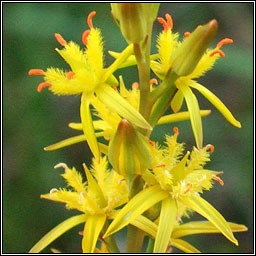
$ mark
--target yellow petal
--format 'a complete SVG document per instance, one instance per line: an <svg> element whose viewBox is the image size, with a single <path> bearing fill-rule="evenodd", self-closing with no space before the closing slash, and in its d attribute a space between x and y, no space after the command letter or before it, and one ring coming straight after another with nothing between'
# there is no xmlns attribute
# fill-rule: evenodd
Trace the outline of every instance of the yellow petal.
<svg viewBox="0 0 256 256"><path fill-rule="evenodd" d="M82 247L83 253L93 253L95 249L96 245L100 232L101 232L106 220L106 215L90 215L92 216L88 216L86 223L84 227L82 243Z"/></svg>
<svg viewBox="0 0 256 256"><path fill-rule="evenodd" d="M77 135L79 136L75 136L61 141L54 144L48 146L43 149L46 151L51 151L55 150L68 146L81 142L86 140L86 139L85 135Z"/></svg>
<svg viewBox="0 0 256 256"><path fill-rule="evenodd" d="M81 100L81 104L80 111L81 119L83 130L87 140L87 142L93 154L96 159L99 159L100 155L99 149L96 136L95 135L92 119L90 111L90 102L88 98L87 99L87 95L83 94Z"/></svg>
<svg viewBox="0 0 256 256"><path fill-rule="evenodd" d="M133 52L133 44L131 44L127 46L112 64L107 68L103 77L101 81L103 83L107 80L109 76L113 74L127 59Z"/></svg>
<svg viewBox="0 0 256 256"><path fill-rule="evenodd" d="M150 235L154 238L156 237L157 230L158 226L153 222L144 216L143 215L139 215L133 220L129 223L135 226L141 230L142 230Z"/></svg>
<svg viewBox="0 0 256 256"><path fill-rule="evenodd" d="M190 208L206 218L218 228L224 236L236 245L238 245L238 241L234 238L232 231L230 227L222 215L210 204L205 200L199 196L195 194L191 194L190 197L186 197L182 198L182 202L188 206Z"/></svg>
<svg viewBox="0 0 256 256"><path fill-rule="evenodd" d="M190 86L196 89L213 104L220 112L226 119L228 121L233 125L239 128L241 128L241 126L240 122L235 119L231 113L227 108L220 100L218 97L217 97L205 87L191 80L189 86Z"/></svg>
<svg viewBox="0 0 256 256"><path fill-rule="evenodd" d="M179 89L176 94L174 96L171 102L171 107L174 113L178 112L182 106L184 99L184 97L181 91Z"/></svg>
<svg viewBox="0 0 256 256"><path fill-rule="evenodd" d="M142 128L151 130L152 128L151 127L139 112L132 106L113 89L107 85L106 84L104 85L98 87L100 88L97 88L96 93L99 99L108 107L113 111L117 113L122 117L126 119L133 124L137 126Z"/></svg>
<svg viewBox="0 0 256 256"><path fill-rule="evenodd" d="M162 201L162 205L161 210L159 223L156 236L153 253L165 253L167 249L170 239L171 234L174 226L176 222L177 207L176 202L175 200L169 197Z"/></svg>
<svg viewBox="0 0 256 256"><path fill-rule="evenodd" d="M75 72L80 69L83 68L85 68L86 69L88 64L85 56L81 50L79 45L78 45L72 41L67 44L64 46L66 47L61 50L57 49L56 50L62 57L70 66L73 71Z"/></svg>
<svg viewBox="0 0 256 256"><path fill-rule="evenodd" d="M191 119L190 118L189 112L185 111L187 112L182 112L166 115L161 117L158 121L157 125L165 124L174 122L178 122L183 121ZM211 112L211 110L200 110L200 113L201 117L204 117L210 114Z"/></svg>
<svg viewBox="0 0 256 256"><path fill-rule="evenodd" d="M102 191L99 185L93 177L91 173L85 164L83 162L83 165L85 172L88 183L88 190L92 196L94 196L96 203L102 208L106 207L107 205L107 203L105 199Z"/></svg>
<svg viewBox="0 0 256 256"><path fill-rule="evenodd" d="M60 95L68 95L79 94L84 91L84 85L81 85L81 84L68 79L65 72L59 69L53 68L48 68L45 74L44 80L52 85L48 88L55 94Z"/></svg>
<svg viewBox="0 0 256 256"><path fill-rule="evenodd" d="M172 238L176 238L183 237L189 235L199 234L204 233L220 233L221 231L217 228L211 222L205 221L192 221L194 222L190 222L176 226L173 231L172 236ZM241 232L246 231L248 230L246 226L230 222L227 222L233 232Z"/></svg>
<svg viewBox="0 0 256 256"><path fill-rule="evenodd" d="M109 127L106 123L105 121L101 120L95 120L94 122L93 120L93 125L95 130L105 130L106 128L110 128ZM81 123L69 123L68 126L73 129L76 130L83 130L82 125Z"/></svg>
<svg viewBox="0 0 256 256"><path fill-rule="evenodd" d="M100 76L103 69L103 40L101 35L101 31L97 28L92 28L90 31L90 33L87 39L87 49L85 53L88 63L93 69L92 71L96 73L96 76Z"/></svg>
<svg viewBox="0 0 256 256"><path fill-rule="evenodd" d="M54 228L50 231L42 238L30 249L29 253L38 253L40 252L52 242L62 235L64 233L70 229L86 221L86 215L84 214L80 215L79 215L71 217L61 223Z"/></svg>
<svg viewBox="0 0 256 256"><path fill-rule="evenodd" d="M170 195L168 193L160 189L159 185L155 185L155 186L150 187L142 191L132 198L117 215L113 221L110 225L104 236L105 237L106 237L116 232L121 229L128 224L134 219L152 206Z"/></svg>
<svg viewBox="0 0 256 256"><path fill-rule="evenodd" d="M202 124L198 102L195 96L192 91L188 86L184 85L185 86L181 85L183 86L179 86L179 88L183 94L185 98L189 113L190 113L190 117L192 129L195 137L196 143L198 148L202 148L203 144L203 137Z"/></svg>
<svg viewBox="0 0 256 256"><path fill-rule="evenodd" d="M171 239L171 245L185 252L186 253L200 253L200 251L195 248L195 247L191 245L187 242L183 240L179 239Z"/></svg>
<svg viewBox="0 0 256 256"><path fill-rule="evenodd" d="M82 177L80 173L76 171L77 170L73 167L72 169L68 168L65 168L65 173L61 175L67 182L69 186L73 187L73 189L79 193L84 192L86 192L85 187L82 181Z"/></svg>

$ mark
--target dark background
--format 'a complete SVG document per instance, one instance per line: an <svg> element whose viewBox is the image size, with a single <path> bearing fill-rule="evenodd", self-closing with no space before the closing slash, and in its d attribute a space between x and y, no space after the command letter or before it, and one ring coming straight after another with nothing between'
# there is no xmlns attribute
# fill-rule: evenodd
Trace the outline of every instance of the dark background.
<svg viewBox="0 0 256 256"><path fill-rule="evenodd" d="M53 152L44 152L43 148L58 141L79 133L68 128L68 122L80 122L79 114L80 96L56 97L46 89L40 93L36 92L37 84L43 81L41 77L30 77L26 74L31 67L45 69L50 66L62 68L68 67L54 49L59 46L53 35L57 31L68 41L73 40L82 46L81 33L88 28L86 21L87 16L92 10L96 10L97 14L93 21L95 26L101 28L105 42L105 50L121 51L126 45L111 17L109 4L101 3L3 3L3 178L3 253L26 253L48 231L68 217L78 213L74 211L67 211L64 205L40 199L40 194L47 193L51 188L64 186L64 182L59 175L62 171L53 169L54 165L62 161L82 171L82 162L89 163L91 156L85 142ZM219 97L242 124L241 130L229 124L215 108L204 98L196 93L201 109L212 109L212 114L203 120L204 134L204 144L213 144L216 149L207 168L218 171L224 171L222 178L226 184L222 188L217 182L213 190L204 193L204 197L229 221L244 224L248 227L248 231L243 233L234 233L241 246L237 247L220 234L197 235L185 238L202 252L209 253L253 253L253 216L253 3L161 3L159 17L170 12L174 21L174 31L182 34L186 31L192 31L197 25L206 23L215 17L219 23L219 32L210 46L214 48L217 42L226 37L234 39L234 44L222 47L227 57L218 61L213 69L198 81ZM64 234L43 252L50 252L49 248L53 247L65 252L81 252L81 237L77 233L83 229L81 225ZM179 140L187 144L187 150L191 151L194 141L190 122L186 122L174 124L179 127L180 133ZM122 73L127 84L138 81L136 68L130 68L116 72L117 76ZM158 128L153 134L152 138L162 142L166 133L172 134L172 125L165 125ZM160 24L155 22L153 40L162 28ZM106 66L114 60L107 55ZM124 232L116 234L122 242ZM192 219L201 219L195 213ZM156 46L152 46L152 53L156 52Z"/></svg>

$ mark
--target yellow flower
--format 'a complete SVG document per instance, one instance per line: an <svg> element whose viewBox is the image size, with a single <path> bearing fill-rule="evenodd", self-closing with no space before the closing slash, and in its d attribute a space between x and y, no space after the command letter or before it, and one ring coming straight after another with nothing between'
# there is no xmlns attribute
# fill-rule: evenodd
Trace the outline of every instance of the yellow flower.
<svg viewBox="0 0 256 256"><path fill-rule="evenodd" d="M194 80L205 74L209 70L212 68L217 59L225 56L224 52L219 49L225 44L229 44L233 42L233 40L226 38L220 41L217 45L215 49L207 49L203 56L201 53L200 44L197 44L196 39L200 41L201 40L201 48L204 49L215 32L215 28L218 23L214 20L203 26L198 26L196 30L191 34L188 32L185 33L185 38L182 43L178 41L179 34L171 32L173 26L171 16L167 14L166 16L167 22L162 18L158 18L158 21L163 24L164 30L159 35L157 49L158 47L159 58L157 61L151 60L151 67L155 74L162 80L169 76L171 71L177 75L176 81L174 83L177 89L178 89L171 101L171 106L174 112L178 112L182 105L184 97L185 98L190 116L191 123L196 142L198 148L202 148L203 142L203 136L202 125L199 106L196 97L190 88L193 88L197 90L212 103L229 122L233 125L240 128L241 126L240 122L236 120L227 108L216 96L203 86L198 83ZM199 59L195 62L194 64L194 59ZM201 39L206 37L205 41ZM189 39L193 36L193 40ZM192 55L189 53L194 52Z"/></svg>
<svg viewBox="0 0 256 256"><path fill-rule="evenodd" d="M93 122L93 126L96 132L95 133L96 137L104 137L105 140L109 141L114 135L121 120L121 118L118 114L114 112L99 100L97 97L93 96L91 99L91 103L96 110L92 113L99 119L94 121ZM124 82L121 76L119 77L120 82L119 91L115 88L116 91L131 105L139 112L139 102L140 92L139 87L137 82L134 82L131 90L126 89ZM86 136L83 134L82 134L66 139L51 145L44 148L47 151L57 150L57 149L72 145L79 142L86 141ZM163 116L159 119L157 125L167 124L168 123L179 122L190 119L189 112L185 111L185 112L174 113ZM69 127L76 130L83 131L82 123L69 123ZM108 149L104 144L98 142L99 147L101 152L107 155ZM211 110L200 110L200 116L204 117L210 114ZM157 79L151 79L151 92L153 89L153 83L157 85Z"/></svg>
<svg viewBox="0 0 256 256"><path fill-rule="evenodd" d="M190 211L195 211L207 219L226 237L232 242L237 245L239 244L233 235L232 230L222 215L210 204L199 195L204 190L209 190L212 186L213 179L217 181L222 185L224 185L223 181L218 176L221 172L204 169L204 166L209 160L209 149L212 153L214 149L212 145L208 145L201 149L194 148L192 152L187 152L183 158L181 158L184 149L183 144L177 143L178 130L175 126L174 131L175 133L172 137L166 136L166 147L160 147L152 142L152 154L153 158L151 170L146 172L142 175L148 185L128 202L117 215L109 227L104 236L105 237L116 232L133 221L144 212L149 209L157 203L161 201L161 207L158 226L155 238L154 253L165 253L170 242L170 238L175 226L178 225L182 217L187 217Z"/></svg>
<svg viewBox="0 0 256 256"><path fill-rule="evenodd" d="M84 214L69 218L60 224L44 236L30 251L32 253L38 253L58 237L71 228L81 223L85 222L83 234L82 247L84 253L90 253L94 252L98 238L103 228L106 224L107 219L112 218L115 208L122 205L128 201L128 190L126 182L124 178L113 170L108 170L106 156L98 161L94 158L91 170L88 170L85 164L83 165L87 179L87 182L83 182L81 174L77 172L75 168L70 169L65 164L61 163L55 166L55 168L62 167L65 169L65 173L61 175L66 181L68 186L72 188L72 190L64 189L58 189L54 188L47 194L41 195L42 198L63 203L65 203L67 209L76 209Z"/></svg>
<svg viewBox="0 0 256 256"><path fill-rule="evenodd" d="M119 85L113 74L120 66L133 52L133 46L129 45L120 55L113 64L106 68L103 65L104 58L103 53L103 40L99 29L93 27L92 18L97 12L91 12L87 19L90 30L86 30L82 36L82 40L86 47L86 50L81 50L77 44L71 41L67 43L60 34L55 34L57 41L64 47L62 50L56 49L56 50L70 66L71 70L67 72L56 68L49 68L45 71L38 69L31 69L28 75L43 75L45 82L39 84L38 91L41 91L44 87L48 87L54 94L61 95L82 94L80 112L82 127L87 141L95 158L99 159L100 155L100 151L95 134L90 109L90 104L95 93L99 100L113 111L128 120L136 126L146 129L151 129L150 125L148 124L138 111L137 111L120 96L112 87Z"/></svg>

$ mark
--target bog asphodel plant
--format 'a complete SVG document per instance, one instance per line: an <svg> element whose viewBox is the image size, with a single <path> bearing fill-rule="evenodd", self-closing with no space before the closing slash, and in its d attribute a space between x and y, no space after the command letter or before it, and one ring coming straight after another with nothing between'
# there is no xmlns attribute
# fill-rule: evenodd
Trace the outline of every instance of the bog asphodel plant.
<svg viewBox="0 0 256 256"><path fill-rule="evenodd" d="M175 247L187 253L199 253L197 249L181 237L202 233L222 233L230 242L239 245L232 232L247 231L246 226L226 221L222 215L208 202L201 196L204 190L210 190L215 182L225 185L220 177L221 171L208 170L205 166L214 150L213 146L209 144L204 146L201 118L210 114L210 110L201 110L192 89L196 89L214 105L233 126L242 127L219 99L205 87L195 80L210 70L218 59L225 56L221 46L232 43L232 39L226 38L222 40L212 49L208 47L217 30L218 24L216 20L212 20L206 24L198 27L191 33L185 31L183 39L178 33L173 32L173 22L170 14L156 19L162 24L163 29L158 36L156 44L158 52L151 55L150 51L152 27L157 15L159 3L111 3L112 15L128 45L121 53L108 51L115 59L109 67L104 67L103 40L100 28L94 27L92 20L97 12L93 11L87 17L88 29L82 35L83 49L73 41L67 42L59 33L55 34L56 39L63 49L55 49L69 65L71 70L63 70L51 67L46 70L34 69L29 70L29 75L42 75L44 80L37 88L40 93L45 86L56 95L81 95L80 123L69 123L70 128L82 131L80 135L66 139L46 147L46 151L56 150L86 140L93 155L91 168L83 164L86 180L82 180L82 176L74 167L70 168L64 163L57 164L54 168L63 167L64 173L60 175L66 180L68 188L52 188L48 194L42 194L41 198L64 203L67 209L76 209L82 213L66 220L54 228L32 247L29 253L38 253L64 233L76 225L84 223L81 246L83 253L116 253L120 252L113 234L127 226L127 243L126 252L142 252L142 245L145 237L149 236L147 252L162 253L170 252ZM165 145L161 145L157 142L150 140L151 131L158 125L178 122L190 119L196 145L191 152L184 152L185 144L178 142L179 129L175 126L170 125L170 134L165 136ZM138 81L131 86L126 86L122 76L116 78L114 74L116 70L124 68L136 64L138 68ZM207 221L187 221L194 211L204 217ZM188 112L179 112L185 98ZM164 114L169 107L173 110L173 114ZM105 139L105 144L98 142L99 136ZM156 77L149 77L151 69Z"/></svg>

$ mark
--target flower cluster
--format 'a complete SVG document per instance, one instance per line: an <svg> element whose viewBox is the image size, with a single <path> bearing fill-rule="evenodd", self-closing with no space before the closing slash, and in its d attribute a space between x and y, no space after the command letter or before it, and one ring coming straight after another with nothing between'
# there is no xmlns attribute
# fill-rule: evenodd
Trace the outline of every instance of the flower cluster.
<svg viewBox="0 0 256 256"><path fill-rule="evenodd" d="M157 43L158 53L150 55L150 42L152 26L157 14L159 4L123 3L115 3L111 5L114 18L129 45L120 53L108 51L116 60L108 67L104 67L103 40L100 29L94 27L92 19L97 12L91 12L87 19L89 29L82 34L83 49L73 41L67 42L59 33L54 34L57 41L64 49L55 49L69 65L71 70L64 71L57 68L49 68L45 71L40 69L31 69L28 75L43 75L44 81L37 86L38 93L47 86L54 94L61 95L81 94L80 123L69 123L70 128L81 131L79 135L61 141L46 147L46 151L56 150L83 141L87 142L93 155L92 164L90 168L83 164L86 182L75 168L70 169L66 164L60 163L54 168L63 167L66 173L60 175L66 180L68 188L52 188L48 194L41 195L42 198L64 203L67 209L75 209L83 213L70 218L61 223L44 236L29 252L38 253L66 231L84 222L82 249L84 253L104 252L119 253L113 234L128 225L127 252L140 252L145 235L149 236L154 245L148 247L148 252L163 253L170 251L170 245L185 252L194 253L200 252L180 237L201 233L221 233L234 244L239 245L232 233L247 230L245 226L228 222L224 218L213 206L201 197L204 190L210 190L216 180L222 187L224 183L219 176L223 172L204 169L214 150L212 144L204 146L201 118L210 114L210 110L200 110L198 102L191 88L196 89L218 109L230 123L237 127L242 127L221 101L211 92L195 80L212 68L217 59L226 55L220 48L224 45L232 43L231 39L222 39L213 50L207 48L217 29L217 21L213 20L203 26L198 26L193 33L185 32L183 40L179 42L179 33L172 33L173 23L170 15L166 13L166 20L162 18L157 19L163 26L163 30L158 36ZM177 142L179 131L177 127L173 127L174 135L166 135L164 146L150 140L150 134L156 125L190 120L196 143L192 151L184 153L184 143ZM117 79L114 75L115 70L137 64L139 73L139 82L135 82L129 90L121 76ZM203 221L182 223L193 212L197 212L209 221ZM188 111L179 112L185 98ZM158 78L149 78L150 68ZM169 106L173 110L172 114L164 115ZM99 137L105 138L105 144L98 142ZM139 239L134 243L134 236ZM98 241L102 243L98 249ZM133 30L137 25L138 31Z"/></svg>

